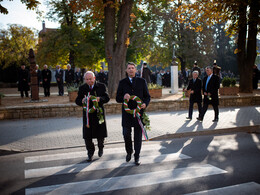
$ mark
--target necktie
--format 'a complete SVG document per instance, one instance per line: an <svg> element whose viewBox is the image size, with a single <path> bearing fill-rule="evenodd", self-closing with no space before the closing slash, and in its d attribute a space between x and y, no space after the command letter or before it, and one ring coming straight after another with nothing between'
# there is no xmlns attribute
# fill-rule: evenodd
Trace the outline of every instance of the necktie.
<svg viewBox="0 0 260 195"><path fill-rule="evenodd" d="M92 86L89 86L89 89L92 90Z"/></svg>
<svg viewBox="0 0 260 195"><path fill-rule="evenodd" d="M207 86L209 81L211 77L209 76L208 76L205 87L205 90L207 90Z"/></svg>

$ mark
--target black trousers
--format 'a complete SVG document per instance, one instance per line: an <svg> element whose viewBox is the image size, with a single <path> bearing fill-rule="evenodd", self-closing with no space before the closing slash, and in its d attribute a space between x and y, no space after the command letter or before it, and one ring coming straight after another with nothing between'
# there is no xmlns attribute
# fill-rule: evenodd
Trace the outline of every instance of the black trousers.
<svg viewBox="0 0 260 195"><path fill-rule="evenodd" d="M200 118L202 118L203 119L206 112L208 108L209 103L208 105L208 103L204 103L203 105L202 112ZM215 119L218 119L219 117L219 110L218 105L214 105L216 104L212 105L214 110L215 116L214 120Z"/></svg>
<svg viewBox="0 0 260 195"><path fill-rule="evenodd" d="M44 87L44 95L45 97L50 96L50 87Z"/></svg>
<svg viewBox="0 0 260 195"><path fill-rule="evenodd" d="M142 131L140 126L136 126L138 127L134 127L134 145L135 155L134 153L135 158L139 158L140 153L141 149L142 141ZM132 129L131 127L123 127L123 133L125 144L125 149L128 154L129 154L133 153L132 140L132 135L131 137Z"/></svg>
<svg viewBox="0 0 260 195"><path fill-rule="evenodd" d="M24 92L25 92L25 96L28 97L28 91L25 91L22 90L20 91L21 97L24 97Z"/></svg>
<svg viewBox="0 0 260 195"><path fill-rule="evenodd" d="M86 138L88 139L83 139L85 140L85 144L88 154L89 158L91 156L93 156L95 149L95 148L92 138ZM104 138L97 138L98 146L99 150L104 148Z"/></svg>
<svg viewBox="0 0 260 195"><path fill-rule="evenodd" d="M61 82L57 82L59 91L59 95L62 96L64 95L64 84Z"/></svg>
<svg viewBox="0 0 260 195"><path fill-rule="evenodd" d="M189 110L189 117L192 118L193 110L193 106L195 102L191 100L190 99ZM199 117L201 115L202 107L201 102L197 102L199 114Z"/></svg>

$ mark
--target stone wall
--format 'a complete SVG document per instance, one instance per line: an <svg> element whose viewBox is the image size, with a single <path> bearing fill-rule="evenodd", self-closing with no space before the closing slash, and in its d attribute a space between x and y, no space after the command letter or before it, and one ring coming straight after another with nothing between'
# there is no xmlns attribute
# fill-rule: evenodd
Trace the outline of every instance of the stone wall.
<svg viewBox="0 0 260 195"><path fill-rule="evenodd" d="M9 119L17 119L38 118L59 117L78 116L82 116L82 108L73 103L69 104L58 104L42 106L12 106L0 108L0 120ZM181 100L183 99L177 100L167 100L153 99L147 109L148 112L157 111L167 111L186 110L188 109L189 103L188 98ZM220 107L231 107L252 106L260 106L260 96L249 96L247 97L224 97L220 98ZM117 114L121 113L121 108L122 110L121 104L115 103L109 103L105 105L106 114ZM194 105L196 109L196 104L194 104Z"/></svg>

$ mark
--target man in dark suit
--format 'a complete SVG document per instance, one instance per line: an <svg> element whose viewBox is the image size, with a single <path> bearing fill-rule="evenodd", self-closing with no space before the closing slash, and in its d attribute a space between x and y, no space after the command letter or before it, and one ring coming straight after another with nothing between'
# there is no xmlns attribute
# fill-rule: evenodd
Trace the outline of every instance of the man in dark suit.
<svg viewBox="0 0 260 195"><path fill-rule="evenodd" d="M119 103L124 103L124 99L129 99L128 106L131 109L135 109L137 105L136 101L129 100L132 95L138 96L142 101L141 110L140 115L141 113L141 121L142 119L143 111L148 105L150 101L150 97L146 81L142 78L135 77L136 73L136 65L131 62L127 64L126 72L128 76L120 81L119 84L116 97L116 101ZM138 124L138 119L131 114L127 113L124 109L123 104L122 105L122 118L123 134L125 142L125 148L127 153L126 158L127 163L131 160L131 156L133 152L131 135L132 129L130 128L134 127L134 148L135 152L134 156L136 165L140 165L139 157L142 143L142 130L139 123Z"/></svg>
<svg viewBox="0 0 260 195"><path fill-rule="evenodd" d="M51 71L49 70L47 65L45 63L44 68L42 71L42 80L44 91L44 96L46 97L50 96L50 86L52 75Z"/></svg>
<svg viewBox="0 0 260 195"><path fill-rule="evenodd" d="M193 66L195 67L192 68L192 72L196 70L197 72L198 70L199 75L198 76L202 75L201 74L201 71L197 64L197 61L195 61Z"/></svg>
<svg viewBox="0 0 260 195"><path fill-rule="evenodd" d="M70 64L67 65L67 70L65 72L65 77L66 85L67 87L73 84L74 80L74 70L72 69Z"/></svg>
<svg viewBox="0 0 260 195"><path fill-rule="evenodd" d="M97 115L98 113L96 109L93 113L88 113L89 121L89 127L87 124L87 119L86 111L83 110L83 138L85 141L86 148L88 152L88 157L87 161L89 162L92 161L93 156L95 149L95 148L94 144L92 140L93 138L97 138L98 145L99 151L98 150L98 155L100 158L103 154L104 142L104 138L107 137L107 132L105 118L104 113L105 113L104 109L103 104L108 102L110 99L105 86L103 83L97 82L95 80L95 76L93 72L89 71L87 71L84 76L85 81L84 85L80 86L78 93L78 95L75 101L76 105L82 106L86 99L88 95L89 94L95 96L96 96L97 102L98 102L98 106L102 109L104 118L104 122L100 124L99 119ZM90 101L89 108L93 108L93 104L92 101Z"/></svg>
<svg viewBox="0 0 260 195"><path fill-rule="evenodd" d="M41 83L42 85L42 74L40 69L39 71L39 65L36 65L36 70L38 82L38 87L39 87Z"/></svg>
<svg viewBox="0 0 260 195"><path fill-rule="evenodd" d="M56 68L56 72L55 76L57 83L59 92L59 96L63 96L64 94L64 84L63 77L64 73L63 69L60 68L60 65L57 65Z"/></svg>
<svg viewBox="0 0 260 195"><path fill-rule="evenodd" d="M210 103L213 107L215 115L213 122L217 122L219 119L219 111L218 107L219 103L218 90L220 86L219 78L218 76L213 74L213 70L212 67L208 66L206 69L207 76L203 79L203 93L204 95L202 112L198 119L198 120L202 121L206 112L208 108L208 106Z"/></svg>
<svg viewBox="0 0 260 195"><path fill-rule="evenodd" d="M28 97L28 92L30 89L30 75L28 70L26 69L24 64L22 65L21 66L21 67L18 72L18 92L19 90L22 98L24 97L24 93L25 91L25 96Z"/></svg>
<svg viewBox="0 0 260 195"><path fill-rule="evenodd" d="M196 102L198 106L199 116L201 115L202 105L201 107L202 97L201 91L202 85L201 80L202 79L198 78L199 72L197 71L193 71L192 73L193 77L194 78L190 79L189 84L187 88L187 90L190 90L190 97L189 102L190 100L189 109L189 114L186 118L190 120L192 119L193 108L193 104Z"/></svg>

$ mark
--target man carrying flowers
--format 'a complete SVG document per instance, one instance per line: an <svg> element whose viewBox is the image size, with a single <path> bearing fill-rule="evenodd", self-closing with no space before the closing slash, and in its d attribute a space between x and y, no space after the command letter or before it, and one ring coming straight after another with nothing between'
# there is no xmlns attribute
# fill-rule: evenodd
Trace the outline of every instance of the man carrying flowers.
<svg viewBox="0 0 260 195"><path fill-rule="evenodd" d="M126 162L129 162L131 160L131 156L133 152L131 132L132 132L132 127L134 127L134 148L135 152L134 156L136 165L140 165L139 157L142 143L142 128L143 124L142 119L144 110L148 105L150 101L150 97L146 81L142 78L136 77L136 66L133 62L129 62L126 69L127 77L121 80L118 87L116 99L117 103L122 103L122 121L123 133L125 144L125 148L127 153L126 158Z"/></svg>
<svg viewBox="0 0 260 195"><path fill-rule="evenodd" d="M98 146L99 150L98 155L100 158L103 154L104 142L104 138L107 137L107 131L104 113L104 109L103 104L108 102L110 99L106 89L105 85L96 81L94 73L90 71L87 71L84 76L85 84L79 87L78 95L75 101L76 104L83 107L83 138L85 141L86 148L88 153L88 162L92 161L95 149L94 143L93 143L92 139L97 137Z"/></svg>

